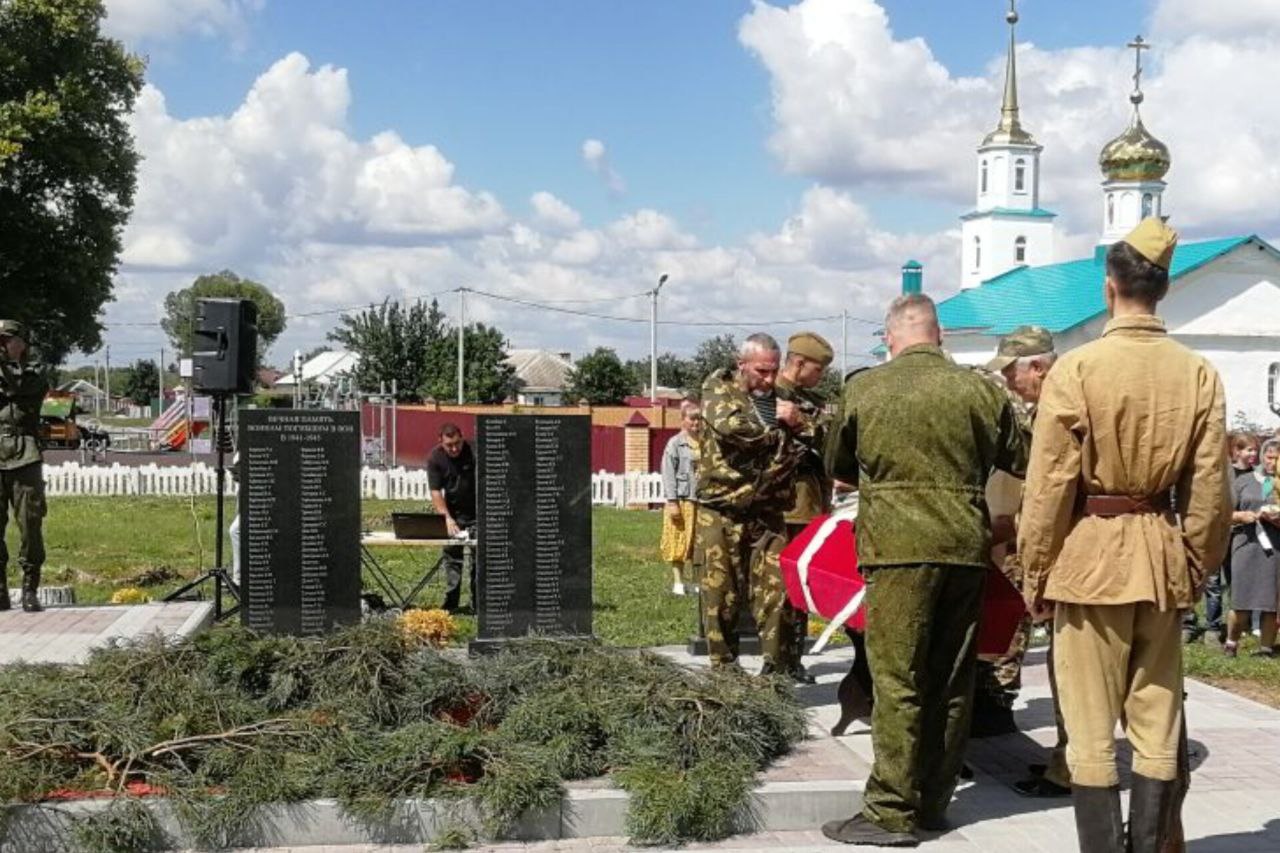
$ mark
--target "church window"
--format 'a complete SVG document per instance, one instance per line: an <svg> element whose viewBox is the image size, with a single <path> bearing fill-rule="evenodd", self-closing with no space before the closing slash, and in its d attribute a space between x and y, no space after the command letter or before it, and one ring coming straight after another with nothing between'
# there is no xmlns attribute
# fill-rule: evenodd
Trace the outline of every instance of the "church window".
<svg viewBox="0 0 1280 853"><path fill-rule="evenodd" d="M1152 194L1148 193L1143 195L1142 200L1142 218L1146 218L1152 215L1154 198Z"/></svg>
<svg viewBox="0 0 1280 853"><path fill-rule="evenodd" d="M980 192L985 194L988 190L988 166L987 161L983 160L981 163L980 176Z"/></svg>
<svg viewBox="0 0 1280 853"><path fill-rule="evenodd" d="M974 265L975 269L981 267L981 239L975 235L974 240Z"/></svg>
<svg viewBox="0 0 1280 853"><path fill-rule="evenodd" d="M1108 225L1114 224L1115 210L1114 196L1108 193L1106 202L1107 210L1107 221Z"/></svg>
<svg viewBox="0 0 1280 853"><path fill-rule="evenodd" d="M1015 162L1015 178L1014 183L1016 192L1025 192L1026 165L1024 160L1020 159Z"/></svg>
<svg viewBox="0 0 1280 853"><path fill-rule="evenodd" d="M1026 255L1027 241L1025 236L1018 236L1015 241L1015 260L1019 263L1026 263Z"/></svg>

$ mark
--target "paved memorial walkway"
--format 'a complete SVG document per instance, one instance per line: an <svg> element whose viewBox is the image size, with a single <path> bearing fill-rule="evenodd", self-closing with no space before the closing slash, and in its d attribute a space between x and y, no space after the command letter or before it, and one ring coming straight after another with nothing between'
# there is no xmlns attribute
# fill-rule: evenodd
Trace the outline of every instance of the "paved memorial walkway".
<svg viewBox="0 0 1280 853"><path fill-rule="evenodd" d="M1190 853L1275 853L1280 850L1280 712L1197 682L1189 682L1187 709L1193 753L1192 786L1184 812ZM1017 796L1008 784L1022 776L1027 762L1043 760L1044 748L1055 738L1043 649L1032 652L1017 713L1023 733L973 742L969 755L977 778L961 786L948 814L955 828L946 833L930 835L916 850L944 853L1072 853L1078 850L1069 799L1031 800ZM863 780L872 757L867 726L856 722L846 737L834 741L824 735L768 774L768 781L802 781ZM809 663L820 684L800 690L800 696L812 709L815 733L825 733L836 719L835 686L848 668L850 651L836 648ZM820 851L859 849L829 842L815 829L806 831L762 833L709 844L689 844L680 850L753 851L761 850ZM619 837L533 843L504 843L471 849L529 853L599 853L660 848L631 848ZM269 853L371 853L375 851L422 851L421 846L361 846L277 848ZM663 649L673 657L688 661L681 649ZM838 744L837 760L832 760L831 744ZM747 667L758 667L758 660L747 659ZM850 788L860 790L862 781L853 781Z"/></svg>
<svg viewBox="0 0 1280 853"><path fill-rule="evenodd" d="M21 661L37 663L75 663L83 661L91 649L119 639L131 639L157 632L167 636L189 636L204 630L213 622L213 604L206 602L170 602L141 605L132 605L51 607L40 613L25 613L18 609L0 612L0 666Z"/></svg>

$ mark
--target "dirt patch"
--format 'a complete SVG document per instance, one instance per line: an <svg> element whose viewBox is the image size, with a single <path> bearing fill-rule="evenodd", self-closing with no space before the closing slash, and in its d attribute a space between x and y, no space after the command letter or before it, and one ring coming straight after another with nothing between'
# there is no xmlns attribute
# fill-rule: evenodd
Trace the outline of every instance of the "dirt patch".
<svg viewBox="0 0 1280 853"><path fill-rule="evenodd" d="M1198 677L1198 679L1221 689L1271 707L1280 709L1280 691L1273 685L1247 679L1222 678L1210 677Z"/></svg>

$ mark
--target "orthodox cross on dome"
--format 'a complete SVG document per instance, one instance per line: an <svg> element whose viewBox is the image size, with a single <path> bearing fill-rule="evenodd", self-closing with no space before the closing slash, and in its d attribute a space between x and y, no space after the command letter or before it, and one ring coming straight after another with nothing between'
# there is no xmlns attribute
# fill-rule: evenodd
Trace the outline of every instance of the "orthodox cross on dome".
<svg viewBox="0 0 1280 853"><path fill-rule="evenodd" d="M1139 35L1126 46L1134 50L1135 54L1134 90L1130 97L1131 102L1136 106L1143 102L1143 94L1141 90L1142 62L1142 51L1150 49L1151 45Z"/></svg>

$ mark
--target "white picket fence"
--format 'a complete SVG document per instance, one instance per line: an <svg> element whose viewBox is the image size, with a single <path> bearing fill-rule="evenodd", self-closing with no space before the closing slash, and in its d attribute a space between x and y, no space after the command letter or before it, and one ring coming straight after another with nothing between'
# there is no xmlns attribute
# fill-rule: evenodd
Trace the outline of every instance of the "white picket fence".
<svg viewBox="0 0 1280 853"><path fill-rule="evenodd" d="M127 466L116 463L108 466L69 462L44 467L46 493L51 496L93 495L98 496L143 495L172 496L212 495L216 493L216 473L214 467L201 463L185 466L161 466L157 465ZM660 503L664 500L661 474L652 473L612 474L602 471L592 475L592 504L619 507ZM387 469L364 467L360 479L362 497L429 502L430 493L425 470L399 467ZM235 481L227 475L224 494L233 495L237 492Z"/></svg>

